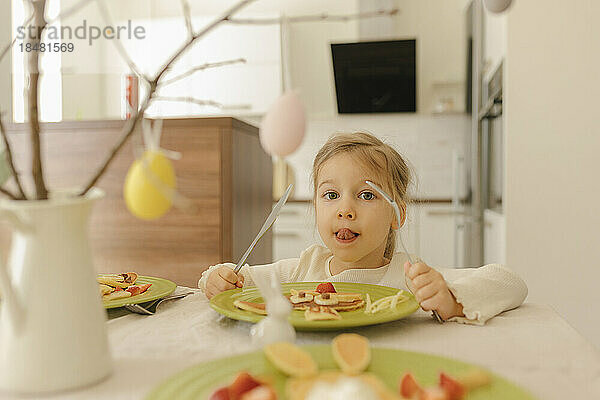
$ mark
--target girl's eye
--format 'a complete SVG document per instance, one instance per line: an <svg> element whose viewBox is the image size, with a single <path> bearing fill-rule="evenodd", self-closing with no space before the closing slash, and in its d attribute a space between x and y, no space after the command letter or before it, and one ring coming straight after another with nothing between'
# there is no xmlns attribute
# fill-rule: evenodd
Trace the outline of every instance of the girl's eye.
<svg viewBox="0 0 600 400"><path fill-rule="evenodd" d="M338 198L340 196L335 192L333 192L329 191L331 192L326 192L323 196L325 199L330 200L334 200Z"/></svg>
<svg viewBox="0 0 600 400"><path fill-rule="evenodd" d="M367 201L375 199L375 195L373 193L366 191L368 192L363 192L359 194L359 198L360 198L364 200L368 200Z"/></svg>

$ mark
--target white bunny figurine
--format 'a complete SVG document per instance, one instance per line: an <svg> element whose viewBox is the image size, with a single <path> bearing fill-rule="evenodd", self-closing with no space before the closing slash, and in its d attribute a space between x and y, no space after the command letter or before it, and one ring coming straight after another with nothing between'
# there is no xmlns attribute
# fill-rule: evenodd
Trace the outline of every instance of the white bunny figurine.
<svg viewBox="0 0 600 400"><path fill-rule="evenodd" d="M283 296L276 271L268 275L255 273L252 277L255 283L259 289L266 303L267 316L260 321L251 328L252 343L257 346L262 347L270 343L283 341L294 342L296 335L295 330L289 322L288 317L292 310L292 306L287 298Z"/></svg>

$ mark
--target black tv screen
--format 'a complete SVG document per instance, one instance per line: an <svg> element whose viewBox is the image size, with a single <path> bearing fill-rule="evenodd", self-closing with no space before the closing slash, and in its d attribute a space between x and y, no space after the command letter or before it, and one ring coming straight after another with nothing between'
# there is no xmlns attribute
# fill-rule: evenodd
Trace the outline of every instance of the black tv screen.
<svg viewBox="0 0 600 400"><path fill-rule="evenodd" d="M375 113L398 112L416 112L416 40L411 40L402 40L331 44L332 57L336 91L338 113Z"/></svg>

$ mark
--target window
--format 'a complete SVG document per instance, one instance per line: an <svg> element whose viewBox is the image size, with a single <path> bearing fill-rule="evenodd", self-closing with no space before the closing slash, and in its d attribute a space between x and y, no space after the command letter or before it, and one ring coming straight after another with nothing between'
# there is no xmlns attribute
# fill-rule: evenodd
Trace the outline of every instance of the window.
<svg viewBox="0 0 600 400"><path fill-rule="evenodd" d="M39 111L40 121L49 122L62 121L62 91L61 52L40 52ZM18 39L12 49L12 80L13 118L14 122L25 122L27 105L24 91L26 86L26 71L27 71L24 40ZM29 15L30 10L26 11L22 0L12 0L12 27L13 39L17 34L17 28L21 26ZM48 0L46 7L46 16L51 19L59 15L60 7L60 0ZM44 35L41 41L47 45L53 43L60 43L59 39L51 40ZM55 22L54 26L60 27L60 22Z"/></svg>

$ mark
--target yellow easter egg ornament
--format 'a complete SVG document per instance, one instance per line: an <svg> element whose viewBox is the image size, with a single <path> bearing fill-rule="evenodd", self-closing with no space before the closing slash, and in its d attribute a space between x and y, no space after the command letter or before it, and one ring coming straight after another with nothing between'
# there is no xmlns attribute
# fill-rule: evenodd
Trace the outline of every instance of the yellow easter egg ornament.
<svg viewBox="0 0 600 400"><path fill-rule="evenodd" d="M146 220L153 220L158 218L165 214L172 206L172 201L167 192L170 189L175 189L176 183L176 177L171 161L160 152L152 151L145 151L142 157L134 161L127 174L124 185L124 197L127 207L132 214L141 219ZM153 172L153 176L149 176L149 170Z"/></svg>

